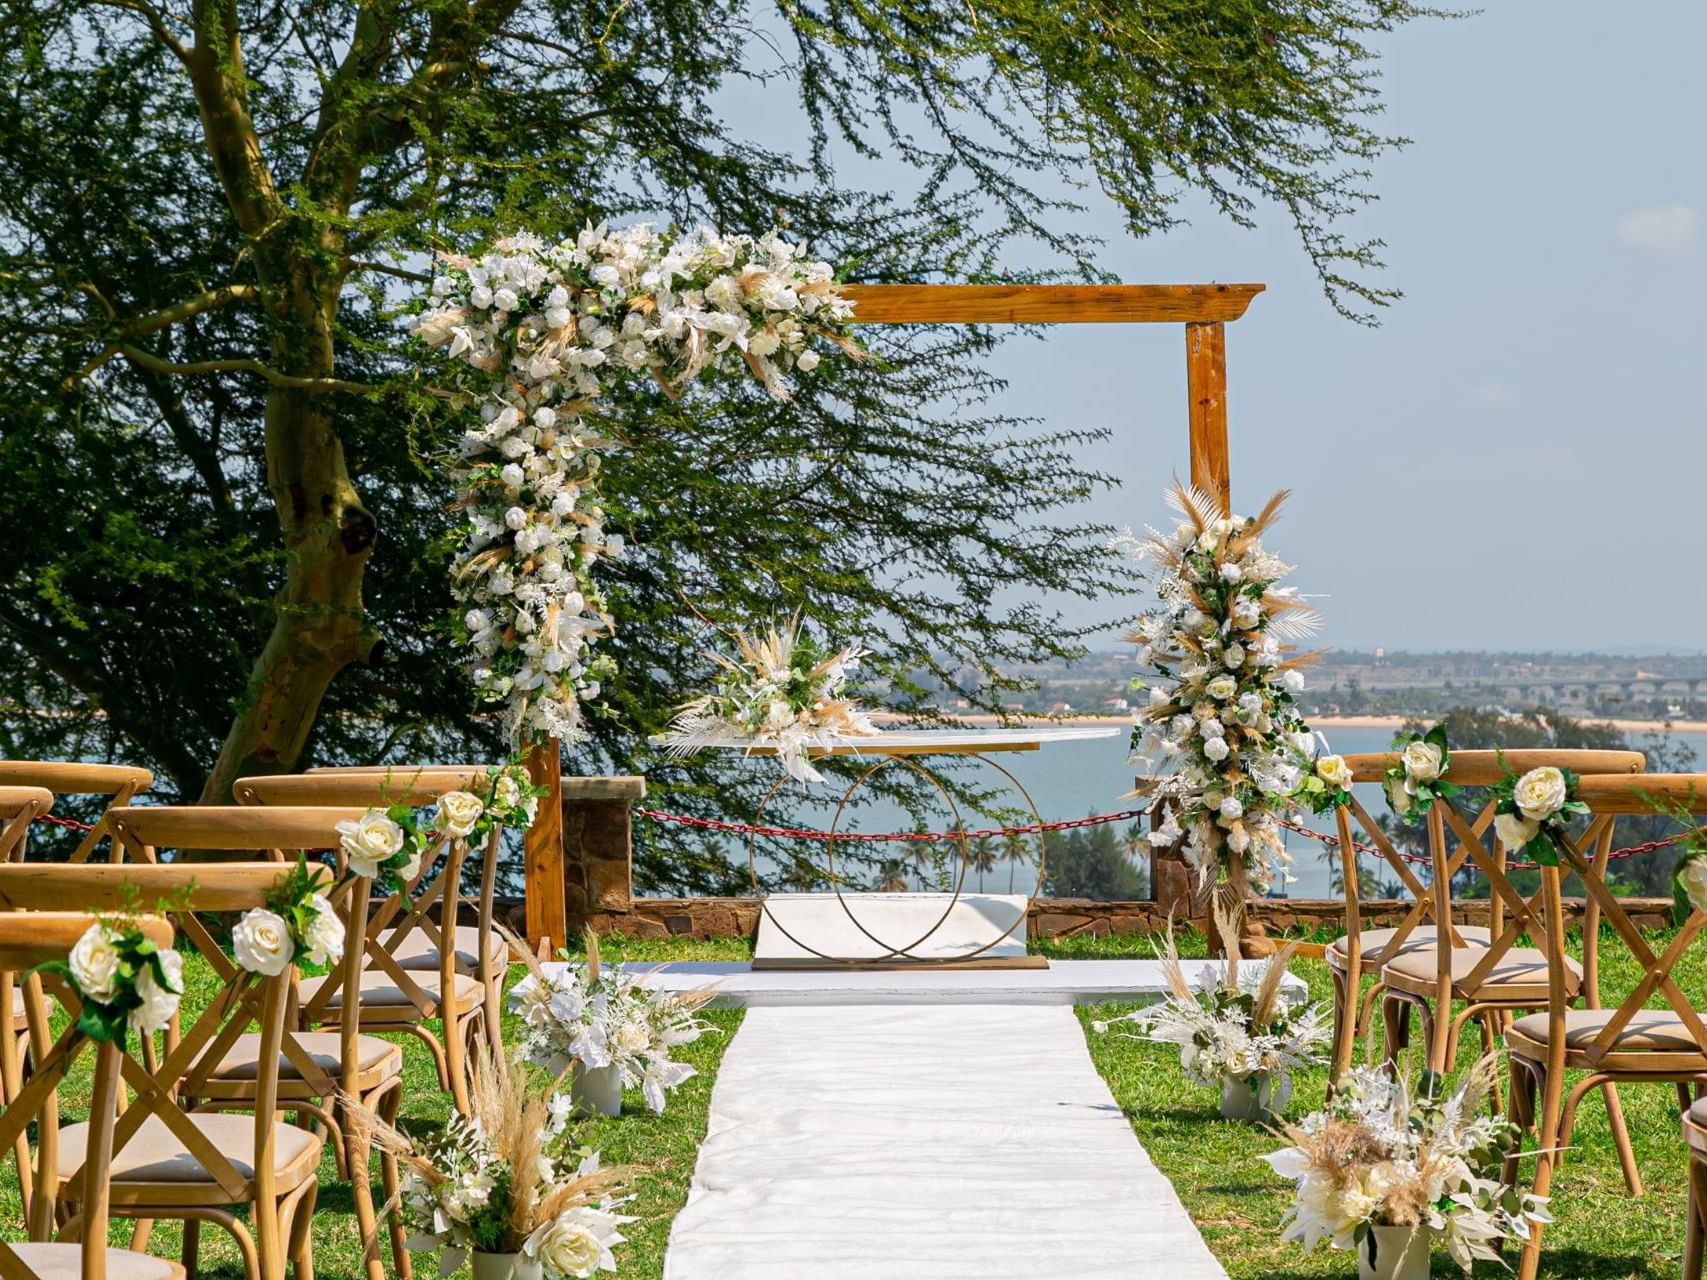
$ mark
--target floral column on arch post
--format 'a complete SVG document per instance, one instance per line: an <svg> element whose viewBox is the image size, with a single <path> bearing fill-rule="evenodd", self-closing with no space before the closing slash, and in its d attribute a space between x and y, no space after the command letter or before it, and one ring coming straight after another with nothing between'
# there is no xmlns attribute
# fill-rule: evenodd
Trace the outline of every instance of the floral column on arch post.
<svg viewBox="0 0 1707 1280"><path fill-rule="evenodd" d="M600 397L623 380L650 379L672 398L719 375L745 372L777 399L788 399L787 376L811 374L825 355L864 356L848 334L854 306L840 291L833 270L775 232L756 238L700 228L683 234L641 225L591 228L554 245L528 233L501 238L477 256L448 253L413 326L417 337L448 354L454 386L446 394L470 416L452 465L467 530L452 570L459 636L467 645L478 700L501 709L511 743L535 747L531 766L555 779L558 747L584 738L584 704L595 701L615 665L594 649L616 626L598 585L598 564L624 553L624 538L607 532L598 484L605 459L622 444ZM530 842L530 876L535 842L560 839L560 816Z"/></svg>

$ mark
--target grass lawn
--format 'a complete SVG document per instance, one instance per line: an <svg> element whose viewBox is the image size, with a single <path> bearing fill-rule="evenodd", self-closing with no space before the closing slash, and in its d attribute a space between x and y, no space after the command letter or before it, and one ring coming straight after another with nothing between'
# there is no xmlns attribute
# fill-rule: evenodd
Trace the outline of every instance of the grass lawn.
<svg viewBox="0 0 1707 1280"><path fill-rule="evenodd" d="M1320 1248L1311 1256L1278 1238L1277 1224L1290 1203L1290 1189L1258 1157L1282 1144L1257 1126L1225 1122L1217 1117L1218 1096L1188 1083L1179 1069L1176 1049L1090 1032L1089 1023L1131 1006L1080 1009L1092 1055L1147 1151L1172 1182L1218 1258L1236 1280L1261 1280L1356 1275L1354 1255ZM1631 1199L1626 1192L1598 1094L1584 1101L1565 1168L1554 1180L1552 1209L1558 1220L1546 1230L1541 1275L1561 1280L1673 1280L1679 1274L1685 1209L1685 1158L1673 1087L1655 1085L1621 1091L1627 1122L1646 1189L1643 1198ZM1039 949L1063 957L1152 955L1150 938L1125 937L1043 944ZM1610 999L1634 986L1635 966L1620 943L1603 941L1602 991ZM1296 1119L1323 1104L1326 1072L1318 1068L1299 1077L1288 1113ZM1695 947L1677 972L1681 987L1707 1006L1707 948ZM1328 972L1321 962L1299 961L1294 967L1317 1000L1331 999ZM1442 1251L1435 1251L1434 1276L1460 1275ZM1459 1060L1462 1068L1475 1059L1480 1040L1468 1035ZM1505 1274L1493 1263L1481 1263L1477 1275Z"/></svg>
<svg viewBox="0 0 1707 1280"><path fill-rule="evenodd" d="M660 1276L671 1220L685 1201L698 1147L705 1134L710 1091L720 1059L742 1016L739 1010L706 1010L703 1016L717 1029L673 1055L695 1067L699 1074L670 1093L664 1115L652 1116L634 1091L627 1097L623 1116L587 1121L577 1128L577 1142L600 1151L606 1164L628 1163L641 1169L636 1199L625 1211L641 1217L626 1230L629 1242L616 1251L623 1280L655 1280ZM315 1269L321 1280L355 1280L364 1275L349 1183L338 1180L329 1147L319 1171L320 1193L314 1220ZM442 1121L450 1106L449 1093L441 1092L428 1050L412 1037L396 1037L405 1046L404 1089L399 1121L405 1130L422 1131ZM608 940L603 949L608 960L743 959L751 953L748 945ZM223 1231L208 1226L202 1230L201 1275L239 1280L244 1273L235 1245ZM215 988L211 969L186 947L186 1019L205 1006ZM0 1178L0 1236L11 1241L21 1237L21 1214L12 1162L8 1158ZM62 1122L85 1119L89 1085L87 1052L61 1090ZM157 1227L149 1251L160 1256L177 1257L178 1225L162 1221ZM415 1254L416 1274L426 1280L438 1274L437 1254ZM129 1225L114 1219L114 1242L123 1243ZM375 1203L384 1203L374 1161ZM526 971L517 965L510 978L517 981ZM390 1272L389 1250L382 1255Z"/></svg>

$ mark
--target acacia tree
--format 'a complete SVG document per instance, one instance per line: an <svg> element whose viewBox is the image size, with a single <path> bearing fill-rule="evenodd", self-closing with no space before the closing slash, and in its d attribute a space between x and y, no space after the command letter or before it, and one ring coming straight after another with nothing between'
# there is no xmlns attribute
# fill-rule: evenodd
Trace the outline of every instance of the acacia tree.
<svg viewBox="0 0 1707 1280"><path fill-rule="evenodd" d="M4 306L0 516L10 533L0 592L0 675L13 700L0 745L17 754L115 754L156 764L178 794L224 800L234 777L355 755L493 749L491 725L475 718L441 620L454 522L434 457L452 431L428 366L393 321L400 302L425 281L433 252L521 226L554 236L606 218L649 217L753 232L778 224L861 279L996 279L1022 241L1033 269L1091 276L1096 244L1064 230L1073 206L1037 193L1029 174L1093 179L1139 235L1167 228L1182 194L1195 189L1242 222L1265 200L1287 211L1334 304L1351 313L1381 303L1372 246L1341 235L1382 137L1368 41L1425 11L1389 0L920 1L906 6L730 0L383 0L374 3L63 0L10 5L0 109L0 294ZM582 763L629 763L674 696L703 671L682 595L717 624L800 602L847 633L883 637L888 698L904 706L949 681L996 708L1009 662L1072 652L1047 597L1100 592L1116 579L1099 531L1060 513L1104 481L1073 462L1082 434L1032 434L979 406L1000 383L981 363L995 338L971 329L877 332L873 367L829 370L788 407L744 391L678 405L642 388L613 400L610 414L629 451L609 472L610 520L640 551L611 575L622 671ZM736 136L719 120L718 90L752 80L811 140L793 156ZM917 170L916 192L868 193L838 182L836 158L885 152ZM659 856L641 874L705 885L721 863ZM705 762L664 777L690 805L722 785Z"/></svg>

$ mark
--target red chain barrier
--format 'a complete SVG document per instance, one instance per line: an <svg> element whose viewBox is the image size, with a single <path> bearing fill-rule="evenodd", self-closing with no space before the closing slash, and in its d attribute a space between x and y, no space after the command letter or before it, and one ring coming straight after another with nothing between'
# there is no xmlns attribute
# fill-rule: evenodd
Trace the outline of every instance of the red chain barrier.
<svg viewBox="0 0 1707 1280"><path fill-rule="evenodd" d="M45 814L38 816L37 820L45 822L52 825L83 832L94 830L94 825L85 823L72 819Z"/></svg>

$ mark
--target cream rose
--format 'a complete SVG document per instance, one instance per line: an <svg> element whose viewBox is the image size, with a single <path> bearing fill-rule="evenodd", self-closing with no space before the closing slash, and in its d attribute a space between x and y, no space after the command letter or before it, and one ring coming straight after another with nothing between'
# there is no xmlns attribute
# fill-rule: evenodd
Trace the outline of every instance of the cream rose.
<svg viewBox="0 0 1707 1280"><path fill-rule="evenodd" d="M1340 789L1350 788L1353 781L1352 771L1341 755L1326 755L1319 758L1316 763L1317 776L1330 786Z"/></svg>
<svg viewBox="0 0 1707 1280"><path fill-rule="evenodd" d="M1687 860L1678 869L1678 879L1692 907L1699 911L1707 911L1707 857L1696 856Z"/></svg>
<svg viewBox="0 0 1707 1280"><path fill-rule="evenodd" d="M317 894L311 899L312 913L303 938L308 962L319 965L336 964L344 954L346 933L344 924L325 895Z"/></svg>
<svg viewBox="0 0 1707 1280"><path fill-rule="evenodd" d="M1205 739L1203 746L1204 754L1212 761L1219 762L1226 759L1230 753L1230 749L1224 739L1220 737Z"/></svg>
<svg viewBox="0 0 1707 1280"><path fill-rule="evenodd" d="M280 975L296 951L286 923L278 914L263 908L255 908L245 913L233 930L232 938L234 953L239 964L246 970L269 977Z"/></svg>
<svg viewBox="0 0 1707 1280"><path fill-rule="evenodd" d="M1205 687L1205 691L1210 697L1223 701L1232 698L1237 691L1238 686L1236 678L1227 674L1222 674L1210 680Z"/></svg>
<svg viewBox="0 0 1707 1280"><path fill-rule="evenodd" d="M1539 827L1538 823L1516 814L1502 813L1496 815L1494 824L1497 838L1505 849L1513 852L1521 850L1538 832Z"/></svg>
<svg viewBox="0 0 1707 1280"><path fill-rule="evenodd" d="M1403 750L1401 759L1407 782L1407 790L1414 795L1416 785L1430 783L1439 779L1442 771L1442 749L1436 744L1418 739L1408 743Z"/></svg>
<svg viewBox="0 0 1707 1280"><path fill-rule="evenodd" d="M447 793L438 800L438 825L441 832L456 838L463 838L472 833L484 811L483 802L472 793L458 790Z"/></svg>
<svg viewBox="0 0 1707 1280"><path fill-rule="evenodd" d="M1564 775L1558 767L1544 766L1529 771L1518 780L1513 793L1514 802L1526 818L1536 822L1544 821L1559 812L1568 801L1568 790Z"/></svg>
<svg viewBox="0 0 1707 1280"><path fill-rule="evenodd" d="M598 1233L572 1210L535 1231L527 1240L523 1251L541 1262L547 1272L566 1277L584 1278L593 1276L600 1269L615 1270L615 1261L608 1246Z"/></svg>
<svg viewBox="0 0 1707 1280"><path fill-rule="evenodd" d="M70 954L69 965L81 995L98 1003L107 1003L113 999L118 990L120 957L116 944L116 936L104 925L97 924L90 927L81 937Z"/></svg>
<svg viewBox="0 0 1707 1280"><path fill-rule="evenodd" d="M153 966L145 963L136 977L136 990L142 1004L129 1014L130 1027L144 1035L165 1029L178 1007L183 988L182 973L183 957L174 949L165 949L156 954L165 978L164 984L156 980Z"/></svg>
<svg viewBox="0 0 1707 1280"><path fill-rule="evenodd" d="M358 820L342 820L335 825L352 872L370 879L378 874L380 864L392 857L403 847L405 836L402 827L383 813L369 812Z"/></svg>

